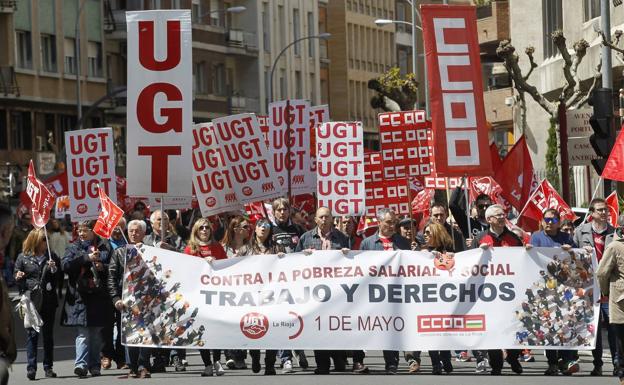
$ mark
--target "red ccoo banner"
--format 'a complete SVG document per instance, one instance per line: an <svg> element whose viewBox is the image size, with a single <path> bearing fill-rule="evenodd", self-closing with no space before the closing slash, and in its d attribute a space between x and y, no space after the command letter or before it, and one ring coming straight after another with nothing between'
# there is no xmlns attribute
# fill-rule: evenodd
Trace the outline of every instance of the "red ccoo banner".
<svg viewBox="0 0 624 385"><path fill-rule="evenodd" d="M427 64L431 112L434 137L435 168L438 176L493 175L483 99L483 90L475 6L428 5L421 5L422 23Z"/></svg>

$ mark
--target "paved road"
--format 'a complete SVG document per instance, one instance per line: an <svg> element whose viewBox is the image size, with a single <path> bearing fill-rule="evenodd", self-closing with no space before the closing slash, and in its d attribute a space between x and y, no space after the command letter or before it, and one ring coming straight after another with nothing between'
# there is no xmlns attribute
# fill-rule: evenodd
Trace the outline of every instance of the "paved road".
<svg viewBox="0 0 624 385"><path fill-rule="evenodd" d="M223 377L208 379L199 376L203 368L199 354L195 351L188 351L189 366L186 372L174 372L172 368L168 368L169 372L155 375L147 382L167 384L177 381L181 384L204 384L208 381L218 381L223 384L285 384L289 385L349 383L368 385L380 385L380 380L387 384L411 384L415 383L443 385L448 384L485 385L542 384L547 385L564 384L569 385L618 384L617 379L608 375L612 369L611 365L605 365L605 376L598 378L587 375L592 368L591 356L582 355L580 372L571 377L546 377L542 375L547 365L542 352L535 352L536 363L523 363L526 372L520 376L513 374L507 365L503 371L503 376L478 375L474 373L474 362L453 362L455 370L451 375L433 376L428 356L423 357L423 366L420 373L413 375L407 373L407 365L402 361L398 376L385 376L382 353L379 351L367 352L366 364L372 369L371 375L354 375L350 373L333 373L328 376L317 376L313 374L313 368L303 371L295 365L295 373L285 375L269 376L254 374L249 370L228 370ZM74 332L72 328L55 327L55 369L59 376L56 380L43 378L43 371L39 363L38 380L50 385L64 385L93 383L101 384L122 381L126 371L116 370L104 370L100 378L77 379L73 373L74 343ZM25 337L23 329L17 319L17 339L19 352L17 361L12 368L10 384L21 384L32 383L25 378L26 356L24 347ZM313 366L313 354L310 350L307 354ZM43 358L40 346L39 359ZM605 356L605 362L610 362L609 358Z"/></svg>

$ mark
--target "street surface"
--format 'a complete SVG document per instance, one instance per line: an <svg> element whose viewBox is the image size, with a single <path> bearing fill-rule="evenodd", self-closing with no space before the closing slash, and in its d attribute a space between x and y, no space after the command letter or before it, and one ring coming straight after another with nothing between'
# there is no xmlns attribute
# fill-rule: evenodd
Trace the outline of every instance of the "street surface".
<svg viewBox="0 0 624 385"><path fill-rule="evenodd" d="M441 385L452 384L472 385L503 384L507 385L520 384L524 385L541 384L547 385L564 384L569 385L618 384L618 379L610 376L612 369L611 364L605 364L603 377L590 377L589 373L593 367L591 354L587 353L581 355L581 371L572 376L545 377L543 373L547 366L545 357L542 351L534 351L536 362L530 363L522 363L525 371L521 376L513 374L506 363L503 369L503 376L494 376L474 373L475 362L458 362L453 359L454 372L450 375L432 376L429 357L424 353L421 372L414 374L407 373L407 365L402 359L398 375L392 376L385 375L382 351L367 352L365 362L372 372L368 375L354 375L350 373L333 373L328 376L313 375L314 365L313 351L306 351L311 367L307 371L303 371L295 364L295 373L282 375L278 366L276 376L262 376L263 371L255 375L249 370L227 370L223 377L207 379L200 376L203 366L198 352L190 350L188 356L189 365L186 372L175 372L171 366L167 368L168 372L156 374L149 380L142 380L151 383L170 384L177 381L181 384L204 384L208 381L217 381L221 384L286 384L290 385L337 384L345 383L366 385L395 384L412 384L416 383ZM39 342L39 358L37 380L50 385L93 384L109 384L125 380L126 370L103 370L100 378L79 379L73 374L74 344L74 328L59 327L57 322L55 329L55 362L54 369L59 377L55 379L48 379L43 376L41 338ZM25 334L20 320L16 318L18 357L11 372L9 384L24 384L33 383L26 378ZM610 362L610 358L605 355L604 362ZM250 357L246 365L251 366ZM607 342L605 337L604 342L606 347Z"/></svg>

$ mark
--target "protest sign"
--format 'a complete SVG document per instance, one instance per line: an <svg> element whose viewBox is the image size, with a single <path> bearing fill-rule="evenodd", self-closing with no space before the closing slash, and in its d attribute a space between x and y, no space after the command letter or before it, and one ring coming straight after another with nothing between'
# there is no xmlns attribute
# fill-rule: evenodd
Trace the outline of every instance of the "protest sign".
<svg viewBox="0 0 624 385"><path fill-rule="evenodd" d="M365 181L368 185L369 182L379 182L384 180L383 175L383 165L382 160L381 153L377 151L373 152L369 152L364 154Z"/></svg>
<svg viewBox="0 0 624 385"><path fill-rule="evenodd" d="M193 176L193 182L195 193L197 197L202 216L206 217L224 212L238 210L242 208L242 204L238 201L232 186L231 176L229 170L227 170L212 128L212 123L201 123L193 126L193 155L192 155L194 171Z"/></svg>
<svg viewBox="0 0 624 385"><path fill-rule="evenodd" d="M126 11L127 29L127 74L127 177L128 181L127 194L131 196L192 196L192 181L191 154L192 137L189 132L192 126L192 83L191 10L186 10Z"/></svg>
<svg viewBox="0 0 624 385"><path fill-rule="evenodd" d="M265 144L256 116L252 114L238 114L214 119L212 126L213 136L218 144L216 155L221 157L229 176L238 201L244 204L280 196L282 192L276 175L273 171L273 160Z"/></svg>
<svg viewBox="0 0 624 385"><path fill-rule="evenodd" d="M33 225L38 228L45 226L48 221L55 202L55 197L47 188L45 184L36 177L33 161L30 159L28 174L26 192L32 204L30 209L32 217Z"/></svg>
<svg viewBox="0 0 624 385"><path fill-rule="evenodd" d="M123 340L130 346L198 349L216 346L226 349L437 350L472 349L594 349L599 310L599 290L594 279L596 258L582 250L567 252L557 248L497 248L488 250L474 249L453 255L411 251L378 251L350 252L346 258L341 251L314 251L311 255L289 254L281 258L275 255L252 256L208 263L201 258L181 254L163 249L144 246L141 250L129 249L125 271L122 300L129 311L123 311ZM220 333L206 333L216 329Z"/></svg>
<svg viewBox="0 0 624 385"><path fill-rule="evenodd" d="M319 125L316 130L317 156L317 192L318 206L328 207L335 216L354 215L364 214L365 204L364 165L363 140L363 130L361 122L328 122Z"/></svg>
<svg viewBox="0 0 624 385"><path fill-rule="evenodd" d="M310 164L310 149L309 145L310 131L310 123L309 102L302 100L290 100L271 103L269 107L269 149L273 154L274 169L280 183L283 193L287 193L288 187L288 169L290 169L290 179L292 195L316 192L316 187Z"/></svg>
<svg viewBox="0 0 624 385"><path fill-rule="evenodd" d="M388 180L393 179L411 177L423 177L431 175L433 164L432 143L430 122L427 121L425 111L402 111L378 114L380 137L380 144L383 164L384 178Z"/></svg>
<svg viewBox="0 0 624 385"><path fill-rule="evenodd" d="M372 182L366 182L366 216L375 216L378 210L384 208L392 209L397 215L409 215L410 211L410 197L408 189L408 183L406 178L401 179L387 180Z"/></svg>
<svg viewBox="0 0 624 385"><path fill-rule="evenodd" d="M66 214L70 214L70 200L69 196L65 195L61 195L63 196L59 196L56 198L55 207L55 212L54 217L57 219L64 219Z"/></svg>
<svg viewBox="0 0 624 385"><path fill-rule="evenodd" d="M439 176L451 176L476 175L489 176L493 175L488 138L488 128L484 109L482 73L475 7L456 5L452 6L423 4L421 10L423 35L426 57L431 114L434 134L434 150L436 171Z"/></svg>
<svg viewBox="0 0 624 385"><path fill-rule="evenodd" d="M116 185L115 161L113 143L113 133L111 128L96 128L65 132L65 144L67 160L67 173L70 202L70 214L72 221L80 222L81 221L97 219L100 211L100 200L98 192L98 186L102 187L109 196L117 197Z"/></svg>

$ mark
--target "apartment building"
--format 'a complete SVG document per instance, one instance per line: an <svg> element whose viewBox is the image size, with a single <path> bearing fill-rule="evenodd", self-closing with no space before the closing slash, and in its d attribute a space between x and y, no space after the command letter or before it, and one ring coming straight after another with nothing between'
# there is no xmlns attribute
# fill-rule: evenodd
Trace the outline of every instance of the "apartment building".
<svg viewBox="0 0 624 385"><path fill-rule="evenodd" d="M3 166L2 173L6 172L6 162L13 168L21 167L21 176L26 175L29 159L35 160L39 174L51 173L63 147L65 131L75 129L77 125L77 66L80 65L80 88L84 119L83 127L99 127L104 123L102 109L91 108L98 99L107 93L104 38L102 2L95 0L63 0L19 0L0 2L0 157ZM80 56L76 57L76 37L80 40Z"/></svg>

